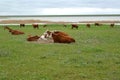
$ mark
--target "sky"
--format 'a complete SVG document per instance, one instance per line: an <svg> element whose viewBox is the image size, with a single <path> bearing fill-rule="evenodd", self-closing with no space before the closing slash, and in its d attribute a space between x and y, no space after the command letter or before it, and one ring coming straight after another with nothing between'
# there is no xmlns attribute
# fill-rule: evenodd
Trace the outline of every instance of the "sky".
<svg viewBox="0 0 120 80"><path fill-rule="evenodd" d="M120 1L118 0L0 0L0 15L79 15L96 14L120 14Z"/></svg>

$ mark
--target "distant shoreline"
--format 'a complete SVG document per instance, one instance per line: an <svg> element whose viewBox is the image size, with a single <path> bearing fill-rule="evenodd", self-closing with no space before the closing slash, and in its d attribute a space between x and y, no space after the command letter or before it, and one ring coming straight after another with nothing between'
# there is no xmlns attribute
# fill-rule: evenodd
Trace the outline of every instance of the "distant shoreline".
<svg viewBox="0 0 120 80"><path fill-rule="evenodd" d="M54 22L56 21L49 21L35 20L2 20L1 19L0 24L21 24L22 23L27 24L40 23L50 24L53 23L59 24L72 23L78 23L76 24L83 23L96 23L94 22L101 23L120 23L120 21L109 20L105 21L107 20L97 21L84 21L74 22L70 22L58 21Z"/></svg>
<svg viewBox="0 0 120 80"><path fill-rule="evenodd" d="M120 16L120 14L87 14L89 15L85 14L87 15L82 14L80 15L0 15L0 17L66 17L77 16L75 17L80 16L88 16L86 17L91 16Z"/></svg>

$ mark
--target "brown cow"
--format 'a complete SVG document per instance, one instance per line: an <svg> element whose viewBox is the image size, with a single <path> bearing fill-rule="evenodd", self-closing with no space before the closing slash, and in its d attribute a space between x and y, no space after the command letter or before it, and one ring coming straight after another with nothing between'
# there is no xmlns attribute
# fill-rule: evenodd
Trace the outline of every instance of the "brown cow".
<svg viewBox="0 0 120 80"><path fill-rule="evenodd" d="M13 35L20 35L25 33L17 30L12 30L11 33Z"/></svg>
<svg viewBox="0 0 120 80"><path fill-rule="evenodd" d="M7 26L6 27L5 25L4 30L6 29L10 31L8 32L11 32L13 30Z"/></svg>
<svg viewBox="0 0 120 80"><path fill-rule="evenodd" d="M74 28L78 29L78 25L76 24L72 24L72 28L71 26L72 30Z"/></svg>
<svg viewBox="0 0 120 80"><path fill-rule="evenodd" d="M111 26L110 27L112 28L116 25L113 23L109 25Z"/></svg>
<svg viewBox="0 0 120 80"><path fill-rule="evenodd" d="M90 24L86 24L86 27L90 28L92 26Z"/></svg>
<svg viewBox="0 0 120 80"><path fill-rule="evenodd" d="M60 31L54 31L55 34L61 34L59 35L70 36L64 32Z"/></svg>
<svg viewBox="0 0 120 80"><path fill-rule="evenodd" d="M14 30L6 26L6 27L3 28L9 30L9 32L13 35L20 35L25 33L17 30Z"/></svg>
<svg viewBox="0 0 120 80"><path fill-rule="evenodd" d="M38 30L39 26L38 24L37 24L32 24L34 29L37 28Z"/></svg>
<svg viewBox="0 0 120 80"><path fill-rule="evenodd" d="M25 24L20 24L20 27L25 27Z"/></svg>
<svg viewBox="0 0 120 80"><path fill-rule="evenodd" d="M47 30L44 34L45 38L52 38L52 33L60 34L61 35L67 36L69 35L64 32L55 30L53 31L49 31Z"/></svg>
<svg viewBox="0 0 120 80"><path fill-rule="evenodd" d="M95 25L96 26L100 26L100 24L96 22Z"/></svg>
<svg viewBox="0 0 120 80"><path fill-rule="evenodd" d="M27 39L27 41L37 41L40 37L36 35L34 36L29 36Z"/></svg>
<svg viewBox="0 0 120 80"><path fill-rule="evenodd" d="M54 43L71 43L75 42L75 40L69 36L65 36L58 33L52 33L52 36Z"/></svg>

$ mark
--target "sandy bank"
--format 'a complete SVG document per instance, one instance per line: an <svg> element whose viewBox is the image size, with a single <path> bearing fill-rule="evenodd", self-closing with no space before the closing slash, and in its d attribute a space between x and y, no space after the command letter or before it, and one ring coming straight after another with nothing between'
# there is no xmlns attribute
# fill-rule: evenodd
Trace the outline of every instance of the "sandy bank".
<svg viewBox="0 0 120 80"><path fill-rule="evenodd" d="M61 21L57 22L49 21L35 20L2 20L1 19L0 24L20 24L22 23L26 24L39 23L48 23L46 24L51 23L56 23L60 24L67 23L96 23L94 22L103 23L120 23L120 21L86 21L72 22L59 22Z"/></svg>

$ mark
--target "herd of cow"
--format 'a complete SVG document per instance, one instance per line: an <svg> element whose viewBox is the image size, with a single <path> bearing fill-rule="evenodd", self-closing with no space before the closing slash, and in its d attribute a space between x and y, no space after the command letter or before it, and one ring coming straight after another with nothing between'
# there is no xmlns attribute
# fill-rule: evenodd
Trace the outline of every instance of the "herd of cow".
<svg viewBox="0 0 120 80"><path fill-rule="evenodd" d="M27 41L47 41L45 42L52 41L54 43L74 43L75 41L75 39L70 36L66 33L61 31L56 30L50 31L48 30L44 32L43 35L39 36L37 35L33 36L29 35L27 39ZM11 29L10 27L6 26L4 26L4 29L6 29L13 35L17 35L26 34L24 32L17 30ZM71 24L71 28L73 29L74 28L78 29L78 25L76 24ZM39 28L39 25L37 24L32 24L33 28ZM90 28L91 26L91 24L86 24L86 27ZM99 26L102 24L96 23L95 22L95 26ZM20 27L25 27L25 24L20 24ZM110 24L110 27L114 27L114 24ZM46 24L42 26L44 27L48 26L46 25ZM64 24L63 24L64 27L68 26Z"/></svg>
<svg viewBox="0 0 120 80"><path fill-rule="evenodd" d="M71 24L71 29L75 28L78 29L78 25L76 24ZM33 28L37 28L38 30L39 26L38 24L37 24L32 24ZM103 24L98 23L94 23L95 26L101 26ZM88 23L87 22L86 27L90 28L91 26L92 25ZM110 26L111 27L113 28L115 25L114 23L111 23ZM20 24L20 27L25 27L25 24ZM46 27L47 25L48 24L44 24L43 27ZM62 25L65 27L67 27L67 25L65 24Z"/></svg>

